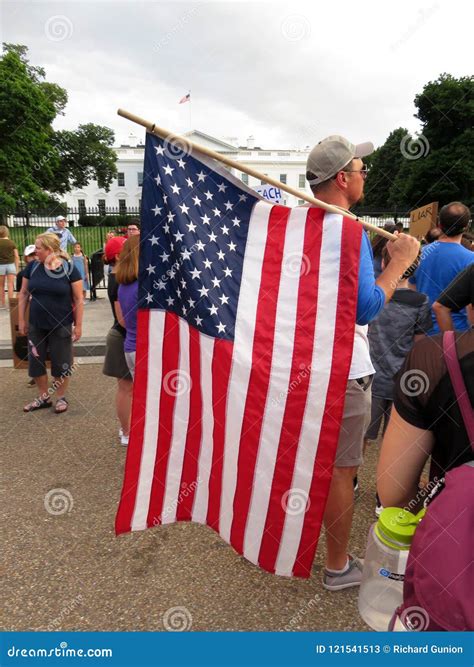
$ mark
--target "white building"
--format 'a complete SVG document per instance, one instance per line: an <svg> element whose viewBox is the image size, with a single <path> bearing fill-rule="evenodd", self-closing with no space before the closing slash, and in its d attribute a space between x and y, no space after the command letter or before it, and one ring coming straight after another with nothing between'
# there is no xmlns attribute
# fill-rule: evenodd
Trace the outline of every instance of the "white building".
<svg viewBox="0 0 474 667"><path fill-rule="evenodd" d="M128 209L138 209L140 205L143 170L144 147L135 136L130 135L128 143L115 148L117 155L117 176L108 192L98 187L97 182L92 181L84 188L69 192L65 198L69 208L83 210L91 208L114 208L124 211ZM185 135L189 140L218 152L291 186L311 194L305 178L307 156L310 149L298 150L264 149L255 146L253 137L248 138L246 147L235 146L233 140L226 142L195 130ZM230 170L251 188L264 183L241 172ZM282 191L281 203L290 206L295 206L304 202Z"/></svg>

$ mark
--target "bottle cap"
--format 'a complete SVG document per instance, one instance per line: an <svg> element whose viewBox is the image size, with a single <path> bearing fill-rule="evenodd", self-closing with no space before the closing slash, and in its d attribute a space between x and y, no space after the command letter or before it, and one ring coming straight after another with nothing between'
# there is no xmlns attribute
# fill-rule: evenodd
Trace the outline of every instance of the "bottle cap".
<svg viewBox="0 0 474 667"><path fill-rule="evenodd" d="M406 510L398 508L389 507L383 509L374 529L378 537L385 545L401 550L407 549L411 546L412 539L418 524L424 515L424 510L420 512L416 515Z"/></svg>

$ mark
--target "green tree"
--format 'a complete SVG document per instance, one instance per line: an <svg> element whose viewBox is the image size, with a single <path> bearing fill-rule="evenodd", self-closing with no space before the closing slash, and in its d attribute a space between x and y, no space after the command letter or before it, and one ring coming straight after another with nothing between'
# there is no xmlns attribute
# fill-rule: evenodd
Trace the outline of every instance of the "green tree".
<svg viewBox="0 0 474 667"><path fill-rule="evenodd" d="M474 205L474 131L473 127L474 113L474 77L464 77L457 79L448 74L442 74L437 80L427 83L420 94L415 97L416 116L421 122L421 130L418 136L412 137L402 128L393 131L382 146L374 152L366 185L366 205L382 207L408 207L415 208L437 200L441 205L454 200L460 200L469 205Z"/></svg>
<svg viewBox="0 0 474 667"><path fill-rule="evenodd" d="M383 209L390 207L397 207L404 204L400 199L400 194L394 184L398 174L400 172L405 161L400 149L400 145L408 134L407 130L402 127L392 131L383 145L374 151L370 158L368 164L370 168L367 178L365 189L365 197L364 204L373 207L379 207Z"/></svg>
<svg viewBox="0 0 474 667"><path fill-rule="evenodd" d="M55 131L52 125L58 114L63 114L67 101L67 91L56 84L46 81L44 68L30 65L27 59L27 46L4 43L4 51L0 61L0 214L8 212L19 206L29 208L42 206L73 188L85 186L89 180L95 179L100 187L108 190L116 172L116 156L113 150L114 134L109 128L89 123L71 131Z"/></svg>

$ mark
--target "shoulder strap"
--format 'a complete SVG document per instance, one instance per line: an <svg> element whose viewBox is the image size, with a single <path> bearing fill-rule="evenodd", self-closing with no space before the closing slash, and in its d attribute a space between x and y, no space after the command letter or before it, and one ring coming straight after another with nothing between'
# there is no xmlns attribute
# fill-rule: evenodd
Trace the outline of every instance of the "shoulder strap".
<svg viewBox="0 0 474 667"><path fill-rule="evenodd" d="M471 405L457 355L456 348L454 331L446 331L443 336L443 351L444 357L462 416L471 446L474 453L474 410Z"/></svg>

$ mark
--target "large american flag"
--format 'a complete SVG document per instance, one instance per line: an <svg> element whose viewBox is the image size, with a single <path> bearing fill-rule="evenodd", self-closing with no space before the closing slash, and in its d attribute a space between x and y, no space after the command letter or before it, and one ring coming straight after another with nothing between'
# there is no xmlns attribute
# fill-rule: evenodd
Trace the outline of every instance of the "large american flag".
<svg viewBox="0 0 474 667"><path fill-rule="evenodd" d="M339 432L354 335L361 226L352 220L316 208L271 206L210 158L147 134L143 186L137 353L131 432L123 488L116 521L117 534L178 521L193 521L211 526L242 555L264 569L281 575L309 577L319 535Z"/></svg>

